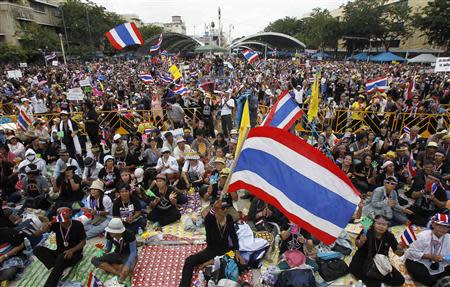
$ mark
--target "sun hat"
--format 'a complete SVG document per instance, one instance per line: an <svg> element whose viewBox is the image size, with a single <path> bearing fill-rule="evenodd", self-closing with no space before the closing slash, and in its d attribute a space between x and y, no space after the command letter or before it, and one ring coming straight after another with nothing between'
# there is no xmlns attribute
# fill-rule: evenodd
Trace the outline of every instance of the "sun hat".
<svg viewBox="0 0 450 287"><path fill-rule="evenodd" d="M135 168L134 175L136 178L138 182L142 182L144 175L144 170L141 168L137 168L136 170Z"/></svg>
<svg viewBox="0 0 450 287"><path fill-rule="evenodd" d="M197 152L193 151L190 151L185 154L185 159L188 160L199 160L200 158L200 157Z"/></svg>
<svg viewBox="0 0 450 287"><path fill-rule="evenodd" d="M217 157L216 159L215 157L214 163L219 163L226 164L225 159L221 157Z"/></svg>
<svg viewBox="0 0 450 287"><path fill-rule="evenodd" d="M171 152L169 148L165 146L161 148L161 153L164 153L169 152L170 153Z"/></svg>
<svg viewBox="0 0 450 287"><path fill-rule="evenodd" d="M91 157L89 156L84 159L84 163L85 167L89 167L89 168L94 166L95 164L95 160Z"/></svg>
<svg viewBox="0 0 450 287"><path fill-rule="evenodd" d="M121 135L119 134L115 134L113 138L114 141L116 141L120 139L121 137Z"/></svg>
<svg viewBox="0 0 450 287"><path fill-rule="evenodd" d="M449 215L445 214L436 213L432 218L432 222L437 224L442 225L449 227L450 225L450 219Z"/></svg>
<svg viewBox="0 0 450 287"><path fill-rule="evenodd" d="M438 146L439 145L435 142L433 141L432 141L428 142L428 143L426 147L428 148L429 147L433 147L437 148Z"/></svg>
<svg viewBox="0 0 450 287"><path fill-rule="evenodd" d="M109 160L113 160L114 162L114 157L110 155L106 155L104 158L104 163L105 163Z"/></svg>
<svg viewBox="0 0 450 287"><path fill-rule="evenodd" d="M226 177L230 174L231 170L228 168L223 168L220 172L220 176L222 177Z"/></svg>
<svg viewBox="0 0 450 287"><path fill-rule="evenodd" d="M105 229L105 231L109 233L120 234L124 232L126 230L120 218L112 218L108 225Z"/></svg>
<svg viewBox="0 0 450 287"><path fill-rule="evenodd" d="M100 180L96 179L98 180L93 181L90 187L90 189L95 189L99 190L103 192L104 190L104 183Z"/></svg>

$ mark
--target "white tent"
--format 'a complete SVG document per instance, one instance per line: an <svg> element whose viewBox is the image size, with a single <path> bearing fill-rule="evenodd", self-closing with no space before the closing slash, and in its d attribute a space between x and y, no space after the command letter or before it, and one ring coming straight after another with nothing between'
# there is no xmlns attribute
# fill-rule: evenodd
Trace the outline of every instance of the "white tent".
<svg viewBox="0 0 450 287"><path fill-rule="evenodd" d="M408 63L433 63L436 61L436 57L434 55L430 54L421 54L413 58L409 59L408 58Z"/></svg>

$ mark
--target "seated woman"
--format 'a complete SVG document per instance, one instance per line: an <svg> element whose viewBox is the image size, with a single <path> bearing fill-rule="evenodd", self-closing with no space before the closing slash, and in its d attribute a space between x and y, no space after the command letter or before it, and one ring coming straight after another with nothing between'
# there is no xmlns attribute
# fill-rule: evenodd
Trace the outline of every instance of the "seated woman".
<svg viewBox="0 0 450 287"><path fill-rule="evenodd" d="M88 239L95 237L103 232L111 219L112 211L112 201L109 196L104 195L104 186L103 182L99 180L95 180L90 187L90 193L87 198L87 202L86 207L82 208L83 212L91 214L93 217L91 221L83 224L84 226L87 238Z"/></svg>
<svg viewBox="0 0 450 287"><path fill-rule="evenodd" d="M200 156L194 151L190 151L185 154L186 161L184 163L181 174L181 179L179 184L183 184L188 188L193 187L198 190L202 189L205 186L203 181L205 172L205 167L203 162L199 160Z"/></svg>
<svg viewBox="0 0 450 287"><path fill-rule="evenodd" d="M362 162L355 167L354 176L355 178L353 182L359 191L364 194L368 192L373 190L375 181L375 177L377 172L377 170L372 163L372 159L371 155L365 155Z"/></svg>
<svg viewBox="0 0 450 287"><path fill-rule="evenodd" d="M156 187L152 190L155 195L154 200L150 203L151 211L148 217L149 220L153 222L155 227L161 227L167 225L176 221L180 219L181 215L177 207L177 194L169 184L167 175L163 174L158 174L156 177Z"/></svg>
<svg viewBox="0 0 450 287"><path fill-rule="evenodd" d="M448 234L450 230L450 222L449 215L441 214L437 213L432 219L432 229L423 231L417 235L417 240L411 244L406 254L406 260L405 265L408 272L414 280L424 285L429 286L435 285L438 280L450 274L450 263L444 259L450 254L450 234Z"/></svg>
<svg viewBox="0 0 450 287"><path fill-rule="evenodd" d="M288 221L278 209L262 200L255 197L251 202L248 215L248 219L255 225L250 224L251 227L259 231L263 230L270 231L273 229L273 225L267 223L272 222L277 224L280 227L288 225Z"/></svg>
<svg viewBox="0 0 450 287"><path fill-rule="evenodd" d="M120 277L119 281L123 283L129 274L131 274L137 261L137 245L135 235L126 229L125 228L122 222L119 218L113 218L105 229L107 233L106 238L105 254L100 257L92 257L91 263L96 267ZM113 247L114 245L114 252L110 253Z"/></svg>
<svg viewBox="0 0 450 287"><path fill-rule="evenodd" d="M0 282L9 281L14 280L17 275L25 268L27 257L22 253L25 249L24 240L25 238L23 234L19 233L16 229L7 227L2 227L0 230L0 242L2 246L0 253Z"/></svg>
<svg viewBox="0 0 450 287"><path fill-rule="evenodd" d="M115 194L114 196L115 189L120 180L120 172L118 168L114 165L114 158L110 155L106 155L104 158L104 167L99 171L98 178L104 182L105 186L105 194L109 195L112 199L115 199Z"/></svg>
<svg viewBox="0 0 450 287"><path fill-rule="evenodd" d="M217 256L221 256L231 250L233 250L238 261L242 264L244 264L244 260L239 253L239 243L238 239L231 216L226 214L226 208L229 203L218 200L213 204L212 208L208 213L205 218L206 241L207 245L206 249L188 257L185 261L183 268L181 281L179 287L190 287L194 269L196 266L201 265L200 269L210 262Z"/></svg>
<svg viewBox="0 0 450 287"><path fill-rule="evenodd" d="M405 280L401 273L394 267L392 267L392 272L383 277L379 280L366 275L367 270L365 270L367 261L372 259L376 254L382 254L388 257L389 247L399 256L403 255L403 250L399 245L394 235L388 231L389 223L389 219L382 215L377 215L374 219L374 223L367 232L367 235L364 235L364 231L357 237L356 242L357 250L353 257L349 267L351 273L358 279L362 280L367 287L379 287L383 283L392 286L402 286Z"/></svg>
<svg viewBox="0 0 450 287"><path fill-rule="evenodd" d="M125 227L134 234L138 233L139 228L144 230L147 222L146 218L142 216L141 205L138 198L130 193L130 185L123 185L118 187L119 193L119 197L114 201L113 206L113 217L121 218L122 222L123 222Z"/></svg>

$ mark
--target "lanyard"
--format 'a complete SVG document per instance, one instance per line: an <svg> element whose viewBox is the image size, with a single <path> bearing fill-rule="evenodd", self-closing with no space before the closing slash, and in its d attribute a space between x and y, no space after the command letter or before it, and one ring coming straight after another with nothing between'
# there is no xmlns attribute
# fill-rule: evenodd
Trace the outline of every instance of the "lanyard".
<svg viewBox="0 0 450 287"><path fill-rule="evenodd" d="M68 239L71 227L72 227L72 221L71 221L69 226L65 234L64 235L63 229L61 223L60 226L60 232L63 239L64 245L64 247L68 247L69 243L68 244Z"/></svg>

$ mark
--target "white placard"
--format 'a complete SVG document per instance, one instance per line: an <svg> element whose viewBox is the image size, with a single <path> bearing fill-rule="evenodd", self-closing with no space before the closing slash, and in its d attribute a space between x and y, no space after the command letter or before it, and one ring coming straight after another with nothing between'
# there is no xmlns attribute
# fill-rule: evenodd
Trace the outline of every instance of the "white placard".
<svg viewBox="0 0 450 287"><path fill-rule="evenodd" d="M52 62L52 66L58 66L59 64L60 63L56 60L55 60L53 61Z"/></svg>
<svg viewBox="0 0 450 287"><path fill-rule="evenodd" d="M82 89L78 87L77 88L73 88L68 90L67 95L67 99L71 101L83 100L84 99L84 95Z"/></svg>
<svg viewBox="0 0 450 287"><path fill-rule="evenodd" d="M171 132L175 140L176 140L177 137L182 137L184 134L183 128L180 128L176 129L168 131L161 132L161 136L165 139L164 137L165 133L170 132Z"/></svg>
<svg viewBox="0 0 450 287"><path fill-rule="evenodd" d="M19 67L22 68L27 68L28 67L27 63L19 63Z"/></svg>
<svg viewBox="0 0 450 287"><path fill-rule="evenodd" d="M22 72L19 70L9 70L11 71L7 71L7 77L9 78L18 79L22 77Z"/></svg>
<svg viewBox="0 0 450 287"><path fill-rule="evenodd" d="M89 78L85 78L87 79L81 80L79 82L81 87L91 86Z"/></svg>
<svg viewBox="0 0 450 287"><path fill-rule="evenodd" d="M435 68L434 72L450 72L450 57L439 57L441 58L436 58L436 61Z"/></svg>

